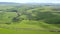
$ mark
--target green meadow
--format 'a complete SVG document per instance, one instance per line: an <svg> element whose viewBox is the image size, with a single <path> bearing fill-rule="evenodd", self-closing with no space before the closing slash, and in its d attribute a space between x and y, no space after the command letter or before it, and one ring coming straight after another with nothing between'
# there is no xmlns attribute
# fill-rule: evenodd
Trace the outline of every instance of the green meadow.
<svg viewBox="0 0 60 34"><path fill-rule="evenodd" d="M14 5L16 4L12 5L1 5L0 8L0 34L60 34L60 6L44 6L38 5L36 4L37 5L32 4L34 5L24 4L23 3L20 7L20 5Z"/></svg>

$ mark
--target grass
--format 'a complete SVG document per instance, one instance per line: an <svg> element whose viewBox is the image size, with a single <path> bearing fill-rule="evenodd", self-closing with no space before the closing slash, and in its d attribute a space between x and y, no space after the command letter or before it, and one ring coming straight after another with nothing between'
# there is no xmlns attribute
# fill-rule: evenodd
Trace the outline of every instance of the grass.
<svg viewBox="0 0 60 34"><path fill-rule="evenodd" d="M59 32L44 32L34 31L30 30L32 31L23 30L17 31L13 30L3 29L1 27L0 32L0 34L60 34Z"/></svg>
<svg viewBox="0 0 60 34"><path fill-rule="evenodd" d="M55 26L51 24L43 23L45 22L40 22L40 25L38 26L41 26L46 29L50 29L54 30L55 29L59 29L60 31L60 28Z"/></svg>
<svg viewBox="0 0 60 34"><path fill-rule="evenodd" d="M59 31L60 27L59 26L60 24L58 25L53 24L55 25L51 24L44 23L43 21L32 21L34 20L30 21L28 20L24 20L22 21L21 21L18 23L13 24L13 23L9 25L7 24L0 24L0 34L60 34L60 32L53 32L41 31L38 30L53 30L58 29ZM4 16L2 21L1 19L0 21L1 23L6 22L11 22L11 19L16 16L16 13L14 12L4 12L6 13L2 16ZM14 28L22 28L22 30L20 29L21 30L17 30ZM34 29L38 29L36 30L32 30L32 27ZM43 12L45 11L49 11L47 10L43 10ZM28 28L26 30L23 28ZM27 30L30 28L31 30ZM47 8L46 7L46 9L47 9ZM11 18L8 18L9 17Z"/></svg>
<svg viewBox="0 0 60 34"><path fill-rule="evenodd" d="M32 20L33 21L24 20L19 23L7 25L5 24L0 24L2 26L10 27L11 29L11 27L22 28L34 28L43 30L50 29L56 29L60 30L60 28L54 25L45 23L40 21L37 21L37 22ZM31 24L34 23L35 23L36 22L36 24ZM39 22L40 22L40 23L39 24Z"/></svg>

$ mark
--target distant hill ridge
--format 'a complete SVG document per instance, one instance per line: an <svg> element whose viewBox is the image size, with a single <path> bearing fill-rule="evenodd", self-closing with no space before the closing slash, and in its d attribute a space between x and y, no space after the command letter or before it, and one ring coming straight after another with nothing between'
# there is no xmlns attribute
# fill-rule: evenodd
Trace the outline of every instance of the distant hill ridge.
<svg viewBox="0 0 60 34"><path fill-rule="evenodd" d="M23 5L21 4L25 5L23 4L32 5L49 5L56 6L60 6L60 3L21 3L9 2L0 2L0 4L13 4L11 5L16 4L18 4Z"/></svg>
<svg viewBox="0 0 60 34"><path fill-rule="evenodd" d="M0 4L18 4L20 3L9 2L0 2Z"/></svg>

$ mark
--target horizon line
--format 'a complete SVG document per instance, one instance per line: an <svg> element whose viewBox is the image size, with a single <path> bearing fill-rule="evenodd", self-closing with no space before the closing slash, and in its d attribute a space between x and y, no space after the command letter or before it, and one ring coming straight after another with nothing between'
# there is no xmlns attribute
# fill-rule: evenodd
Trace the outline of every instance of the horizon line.
<svg viewBox="0 0 60 34"><path fill-rule="evenodd" d="M10 2L13 3L53 3L51 2Z"/></svg>

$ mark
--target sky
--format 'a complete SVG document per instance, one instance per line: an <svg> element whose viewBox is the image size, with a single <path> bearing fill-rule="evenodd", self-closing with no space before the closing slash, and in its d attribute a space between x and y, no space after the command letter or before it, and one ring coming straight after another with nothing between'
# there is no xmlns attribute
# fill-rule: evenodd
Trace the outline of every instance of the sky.
<svg viewBox="0 0 60 34"><path fill-rule="evenodd" d="M0 2L11 2L22 3L32 3L30 2L35 3L60 3L60 0L0 0Z"/></svg>

